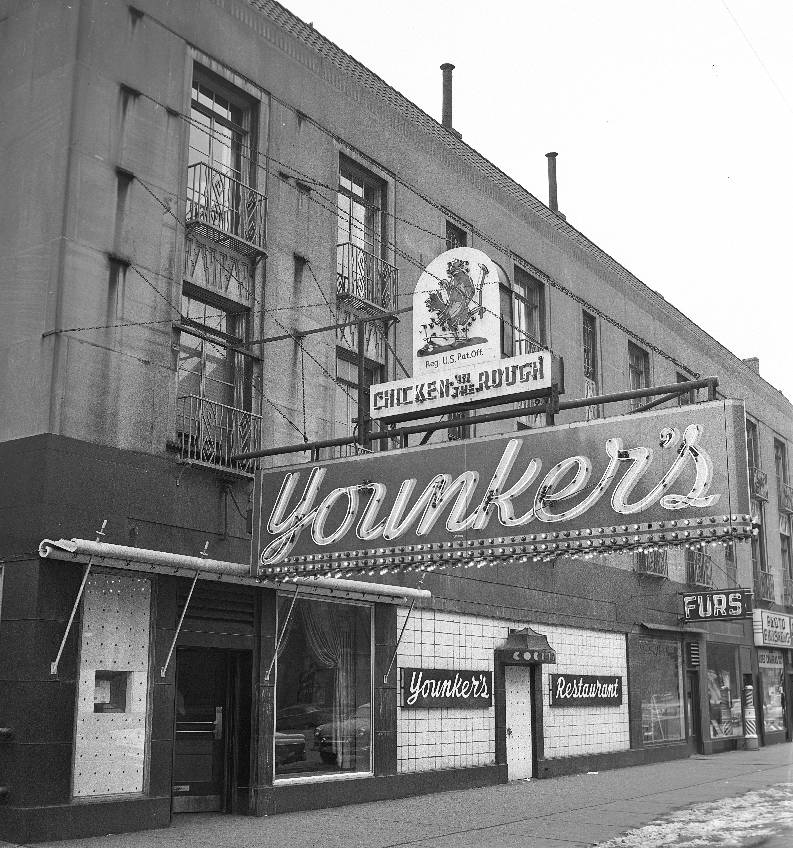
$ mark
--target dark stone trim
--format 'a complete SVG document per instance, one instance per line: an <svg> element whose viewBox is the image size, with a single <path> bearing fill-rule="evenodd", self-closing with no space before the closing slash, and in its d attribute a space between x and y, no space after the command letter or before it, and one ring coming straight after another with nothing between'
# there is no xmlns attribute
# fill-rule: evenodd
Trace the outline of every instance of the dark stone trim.
<svg viewBox="0 0 793 848"><path fill-rule="evenodd" d="M260 792L266 808L258 815L267 815L313 809L317 809L400 798L437 792L475 788L507 782L506 765L490 765L480 767L450 770L441 770L374 777L309 782L297 784L275 785L266 790L262 787Z"/></svg>
<svg viewBox="0 0 793 848"><path fill-rule="evenodd" d="M15 843L26 843L81 838L167 827L170 822L171 799L169 795L165 797L78 803L64 805L0 808L0 839Z"/></svg>
<svg viewBox="0 0 793 848"><path fill-rule="evenodd" d="M686 758L690 756L688 745L685 741L666 745L599 754L542 760L538 763L537 778L549 778L594 771L603 771L626 767Z"/></svg>
<svg viewBox="0 0 793 848"><path fill-rule="evenodd" d="M787 742L786 735L787 735L786 731L775 731L771 732L764 732L762 740L763 745L768 745Z"/></svg>
<svg viewBox="0 0 793 848"><path fill-rule="evenodd" d="M373 702L372 745L374 775L379 777L397 774L397 705L399 672L395 660L389 674L388 682L384 683L384 676L396 649L397 625L397 607L392 604L378 603L373 606L374 624Z"/></svg>

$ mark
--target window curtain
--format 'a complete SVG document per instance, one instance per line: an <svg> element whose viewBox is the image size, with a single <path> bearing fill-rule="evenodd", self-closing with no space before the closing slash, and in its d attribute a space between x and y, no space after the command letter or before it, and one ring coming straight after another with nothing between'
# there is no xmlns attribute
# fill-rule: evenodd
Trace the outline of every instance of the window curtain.
<svg viewBox="0 0 793 848"><path fill-rule="evenodd" d="M356 736L354 722L355 694L353 664L353 635L350 629L350 622L346 620L338 621L333 614L332 605L304 603L301 607L307 642L317 661L326 668L335 669L334 691L332 709L337 764L339 768L348 769L354 766L354 741Z"/></svg>

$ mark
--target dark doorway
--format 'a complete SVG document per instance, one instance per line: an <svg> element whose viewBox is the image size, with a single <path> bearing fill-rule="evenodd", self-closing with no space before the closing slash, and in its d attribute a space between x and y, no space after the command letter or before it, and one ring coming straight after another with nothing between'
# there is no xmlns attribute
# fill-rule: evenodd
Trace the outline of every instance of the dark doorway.
<svg viewBox="0 0 793 848"><path fill-rule="evenodd" d="M687 739L691 753L704 753L704 748L702 740L702 729L700 703L699 676L698 671L686 671L686 707L687 729Z"/></svg>
<svg viewBox="0 0 793 848"><path fill-rule="evenodd" d="M173 812L227 811L246 812L250 769L251 713L251 653L201 648L182 648L177 651L174 759L172 787Z"/></svg>

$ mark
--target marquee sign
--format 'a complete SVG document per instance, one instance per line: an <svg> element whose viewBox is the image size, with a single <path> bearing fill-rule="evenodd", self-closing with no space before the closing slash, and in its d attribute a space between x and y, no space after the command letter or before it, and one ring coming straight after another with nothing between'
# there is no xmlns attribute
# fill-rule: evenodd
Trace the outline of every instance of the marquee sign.
<svg viewBox="0 0 793 848"><path fill-rule="evenodd" d="M402 668L402 706L412 708L427 707L431 708L468 707L489 708L492 704L493 680L493 671Z"/></svg>
<svg viewBox="0 0 793 848"><path fill-rule="evenodd" d="M617 675L578 675L550 674L550 706L617 706L622 704L622 677Z"/></svg>
<svg viewBox="0 0 793 848"><path fill-rule="evenodd" d="M333 573L337 575L460 566L472 567L496 561L528 560L564 554L581 556L636 548L726 541L751 537L743 402L726 400L496 436L459 444L445 443L257 472L255 496L259 518L253 538L252 570L256 576Z"/></svg>
<svg viewBox="0 0 793 848"><path fill-rule="evenodd" d="M724 621L748 619L752 617L752 603L753 593L749 590L737 588L717 591L707 591L682 593L683 621Z"/></svg>

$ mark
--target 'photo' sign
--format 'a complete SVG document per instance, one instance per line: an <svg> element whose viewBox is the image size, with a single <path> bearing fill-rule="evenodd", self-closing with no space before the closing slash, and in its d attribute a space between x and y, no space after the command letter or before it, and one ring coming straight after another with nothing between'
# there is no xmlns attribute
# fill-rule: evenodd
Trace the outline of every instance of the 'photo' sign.
<svg viewBox="0 0 793 848"><path fill-rule="evenodd" d="M694 592L682 594L683 612L683 620L688 621L718 621L741 620L751 618L753 606L752 602L753 594L750 590L736 588L727 590Z"/></svg>
<svg viewBox="0 0 793 848"><path fill-rule="evenodd" d="M509 435L405 449L258 472L256 483L252 568L254 575L377 572L517 560L560 554L584 555L634 549L643 545L663 546L748 538L751 534L743 402L727 400L519 432Z"/></svg>

